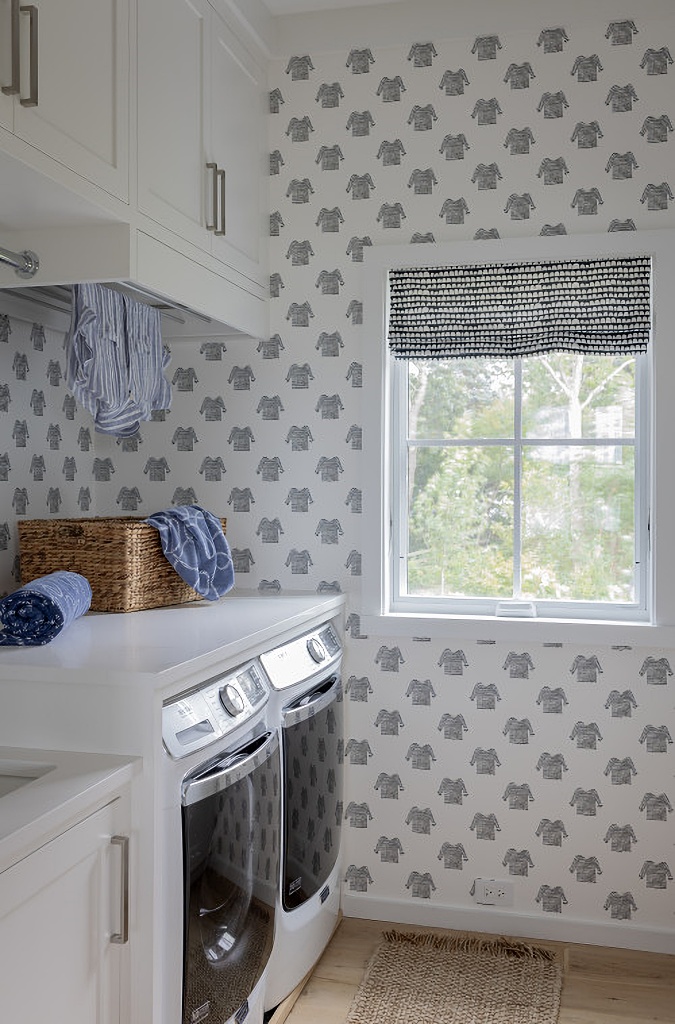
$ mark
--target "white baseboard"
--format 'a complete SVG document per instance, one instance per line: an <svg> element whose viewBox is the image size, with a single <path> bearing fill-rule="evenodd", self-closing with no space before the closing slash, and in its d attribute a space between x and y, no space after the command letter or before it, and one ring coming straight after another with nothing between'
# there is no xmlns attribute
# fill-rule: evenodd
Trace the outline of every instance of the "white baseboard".
<svg viewBox="0 0 675 1024"><path fill-rule="evenodd" d="M420 899L410 900L386 900L374 897L343 892L342 909L345 917L376 920L404 924L499 934L527 938L607 946L670 954L675 954L675 931L663 929L644 929L629 921L600 923L556 914L526 915L484 906L472 909L433 905L430 901Z"/></svg>

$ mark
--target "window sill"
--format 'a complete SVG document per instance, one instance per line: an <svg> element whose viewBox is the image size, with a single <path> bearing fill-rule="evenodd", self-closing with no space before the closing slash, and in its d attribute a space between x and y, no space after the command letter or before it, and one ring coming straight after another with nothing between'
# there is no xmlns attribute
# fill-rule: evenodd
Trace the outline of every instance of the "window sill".
<svg viewBox="0 0 675 1024"><path fill-rule="evenodd" d="M416 614L406 613L390 613L377 615L363 614L360 620L361 634L387 637L450 638L454 637L471 640L518 642L571 643L588 645L670 647L675 648L675 626L657 625L647 622L619 622L603 620L568 620L548 618L531 618Z"/></svg>

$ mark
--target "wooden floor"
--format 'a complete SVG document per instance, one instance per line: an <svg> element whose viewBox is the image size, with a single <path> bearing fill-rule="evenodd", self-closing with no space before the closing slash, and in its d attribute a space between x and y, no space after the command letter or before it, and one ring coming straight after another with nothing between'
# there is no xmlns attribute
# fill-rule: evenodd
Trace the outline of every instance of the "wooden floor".
<svg viewBox="0 0 675 1024"><path fill-rule="evenodd" d="M559 946L564 950L565 970L559 1024L675 1024L675 956L591 946L533 940L539 945L552 947ZM327 949L304 987L277 1009L270 1024L344 1024L352 999L361 979L364 968L380 938L382 931L390 927L406 927L345 917L338 927Z"/></svg>

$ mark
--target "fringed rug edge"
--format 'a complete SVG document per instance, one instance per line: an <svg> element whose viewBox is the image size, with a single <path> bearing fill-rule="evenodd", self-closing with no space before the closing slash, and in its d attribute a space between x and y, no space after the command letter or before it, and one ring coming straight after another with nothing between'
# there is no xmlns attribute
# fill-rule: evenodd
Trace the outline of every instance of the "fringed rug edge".
<svg viewBox="0 0 675 1024"><path fill-rule="evenodd" d="M483 937L472 933L456 932L445 934L431 932L401 931L397 929L390 929L383 932L381 940L375 950L374 956L385 942L398 942L421 947L452 951L452 950L482 953L495 956L503 955L513 957L529 957L534 960L540 960L559 964L562 968L564 958L558 950L500 936Z"/></svg>

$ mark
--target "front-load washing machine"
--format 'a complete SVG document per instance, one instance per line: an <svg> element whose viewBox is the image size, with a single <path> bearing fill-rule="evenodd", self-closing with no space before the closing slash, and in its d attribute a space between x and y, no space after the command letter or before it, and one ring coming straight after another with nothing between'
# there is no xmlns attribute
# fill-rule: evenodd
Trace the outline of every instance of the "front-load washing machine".
<svg viewBox="0 0 675 1024"><path fill-rule="evenodd" d="M341 676L342 647L336 626L328 621L321 626L259 656L272 690L270 702L280 725L282 772L282 826L281 865L274 946L268 966L264 1002L266 1012L272 1010L302 981L322 954L337 924L340 900L340 844L343 813L343 698Z"/></svg>
<svg viewBox="0 0 675 1024"><path fill-rule="evenodd" d="M165 877L163 930L166 1000L171 1020L185 1024L262 1024L265 974L274 939L280 849L281 781L278 729L270 727L267 715L269 688L256 659L225 675L212 678L190 692L169 700L162 708L162 729L166 758L164 766L164 852Z"/></svg>

